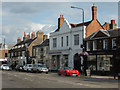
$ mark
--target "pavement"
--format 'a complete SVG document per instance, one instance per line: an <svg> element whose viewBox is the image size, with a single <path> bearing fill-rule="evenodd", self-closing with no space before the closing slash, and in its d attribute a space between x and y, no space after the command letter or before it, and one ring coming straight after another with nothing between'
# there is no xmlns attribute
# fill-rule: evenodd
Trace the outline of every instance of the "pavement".
<svg viewBox="0 0 120 90"><path fill-rule="evenodd" d="M105 79L114 79L114 76L101 76L97 75L85 76L81 75L80 77L92 78ZM118 77L116 77L116 80L118 80Z"/></svg>

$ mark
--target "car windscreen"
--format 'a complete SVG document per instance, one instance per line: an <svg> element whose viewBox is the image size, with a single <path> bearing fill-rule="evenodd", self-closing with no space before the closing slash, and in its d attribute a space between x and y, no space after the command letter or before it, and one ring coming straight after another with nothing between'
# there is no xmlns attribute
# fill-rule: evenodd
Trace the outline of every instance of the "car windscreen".
<svg viewBox="0 0 120 90"><path fill-rule="evenodd" d="M66 70L67 69L74 70L71 68L67 67L63 68Z"/></svg>
<svg viewBox="0 0 120 90"><path fill-rule="evenodd" d="M7 65L2 65L5 66L9 66Z"/></svg>
<svg viewBox="0 0 120 90"><path fill-rule="evenodd" d="M29 65L29 67L32 67L32 65Z"/></svg>
<svg viewBox="0 0 120 90"><path fill-rule="evenodd" d="M38 67L44 67L42 65L38 65Z"/></svg>
<svg viewBox="0 0 120 90"><path fill-rule="evenodd" d="M44 68L46 68L46 66L44 65L41 66Z"/></svg>

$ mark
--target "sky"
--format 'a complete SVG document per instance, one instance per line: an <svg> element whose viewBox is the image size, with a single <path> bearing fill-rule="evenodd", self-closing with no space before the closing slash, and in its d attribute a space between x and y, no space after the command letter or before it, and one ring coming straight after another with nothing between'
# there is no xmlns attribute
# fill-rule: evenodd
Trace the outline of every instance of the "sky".
<svg viewBox="0 0 120 90"><path fill-rule="evenodd" d="M82 22L82 11L79 9L74 9L69 7L74 6L76 6L84 9L85 15L85 21L88 21L92 19L92 14L91 7L92 7L94 2L2 2L2 6L0 3L0 7L2 7L2 11L0 11L0 15L2 15L2 24L2 31L0 35L2 37L0 40L0 42L3 42L3 38L5 38L5 42L8 43L16 43L18 37L21 37L22 40L24 32L28 33L33 31L37 32L39 30L43 31L45 35L46 34L50 34L49 33L54 31L57 29L58 21L60 14L63 14L65 19L68 21L68 22L77 24ZM101 24L102 25L106 22L111 22L109 21L113 19L116 20L116 24L118 24L118 3L116 2L95 2L95 4L97 7L97 18Z"/></svg>

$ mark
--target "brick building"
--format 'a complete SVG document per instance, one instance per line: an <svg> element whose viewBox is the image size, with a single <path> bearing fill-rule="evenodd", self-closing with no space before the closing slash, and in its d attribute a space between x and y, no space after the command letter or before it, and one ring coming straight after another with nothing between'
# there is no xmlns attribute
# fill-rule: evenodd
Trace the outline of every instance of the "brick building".
<svg viewBox="0 0 120 90"><path fill-rule="evenodd" d="M117 29L112 28L114 29L106 30L99 30L96 32L92 34L88 37L85 40L86 46L86 50L89 54L88 59L88 68L91 69L92 73L95 74L110 75L114 75L118 73L119 72L120 64L120 28L115 28Z"/></svg>
<svg viewBox="0 0 120 90"><path fill-rule="evenodd" d="M33 46L33 54L34 60L33 58L34 62L34 63L38 63L45 64L47 68L48 66L50 69L50 60L49 49L50 51L49 44L49 39L46 38L43 42L38 45Z"/></svg>
<svg viewBox="0 0 120 90"><path fill-rule="evenodd" d="M8 55L8 46L4 44L0 43L0 65L6 63L7 63Z"/></svg>
<svg viewBox="0 0 120 90"><path fill-rule="evenodd" d="M25 32L24 33L23 42L20 37L18 37L17 42L17 44L13 46L13 48L9 50L9 58L12 62L13 65L16 66L16 64L21 64L22 65L26 63L31 63L32 62L31 57L32 59L32 46L37 45L41 43L45 37L45 34L44 36L42 31L37 31L36 36L34 31L33 33L32 31L31 38L30 37L30 32L27 36Z"/></svg>
<svg viewBox="0 0 120 90"><path fill-rule="evenodd" d="M58 27L56 31L50 34L50 53L52 57L51 61L54 67L53 68L54 70L58 70L57 69L64 66L64 64L65 64L70 67L77 69L80 69L78 68L82 67L83 62L82 58L80 61L79 57L79 53L83 52L82 51L82 48L80 48L81 44L83 44L83 40L82 37L87 37L93 33L98 31L99 29L103 29L105 28L105 24L104 27L101 25L97 18L97 8L94 3L94 5L92 7L92 20L85 22L84 23L84 34L82 34L82 31L83 23L74 24L70 23L65 19L63 15L60 15L60 18L58 18ZM78 64L79 62L79 66Z"/></svg>

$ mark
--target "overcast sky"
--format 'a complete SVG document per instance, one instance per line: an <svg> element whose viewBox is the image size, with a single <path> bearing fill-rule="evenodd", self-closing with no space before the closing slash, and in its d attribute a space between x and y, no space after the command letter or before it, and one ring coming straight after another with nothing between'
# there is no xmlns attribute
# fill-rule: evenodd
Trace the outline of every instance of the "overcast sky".
<svg viewBox="0 0 120 90"><path fill-rule="evenodd" d="M80 2L63 2L65 3L59 2L3 2L2 5L2 13L0 11L0 15L2 14L2 32L3 36L6 40L6 43L16 43L18 37L24 38L23 37L24 32L29 33L29 32L41 30L42 31L46 34L48 34L53 31L57 28L58 21L58 17L62 14L65 16L63 17L69 21L67 22L74 23L78 23L82 22L82 14L81 10L75 9L70 8L70 6L76 6L84 9L85 11L85 21L88 21L92 19L92 13L91 8L93 4L93 2L84 2L86 3ZM97 7L97 18L102 25L106 22L110 22L111 19L115 19L117 24L118 24L118 3L116 2L95 2L95 4ZM3 41L1 40L0 40L1 43Z"/></svg>

